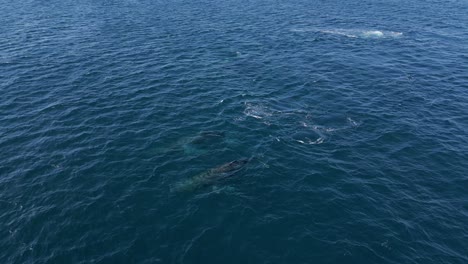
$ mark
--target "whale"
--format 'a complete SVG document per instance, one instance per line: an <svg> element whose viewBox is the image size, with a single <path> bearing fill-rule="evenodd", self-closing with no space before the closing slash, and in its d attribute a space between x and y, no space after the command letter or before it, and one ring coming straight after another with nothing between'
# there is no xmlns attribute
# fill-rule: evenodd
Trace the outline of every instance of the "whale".
<svg viewBox="0 0 468 264"><path fill-rule="evenodd" d="M244 167L249 161L249 159L239 159L226 163L214 168L208 170L191 178L185 179L175 184L171 189L172 192L182 192L193 191L202 187L205 186L214 184L224 179L229 178Z"/></svg>
<svg viewBox="0 0 468 264"><path fill-rule="evenodd" d="M202 154L208 152L214 147L218 147L228 141L225 140L226 134L224 131L202 131L193 136L185 137L181 138L174 142L165 144L162 142L156 147L152 149L151 155L160 154L164 154L172 152L182 152L187 155L197 155Z"/></svg>
<svg viewBox="0 0 468 264"><path fill-rule="evenodd" d="M221 131L203 131L199 133L199 135L194 137L190 139L188 143L195 145L206 144L212 143L215 142L222 140L225 136L225 132Z"/></svg>

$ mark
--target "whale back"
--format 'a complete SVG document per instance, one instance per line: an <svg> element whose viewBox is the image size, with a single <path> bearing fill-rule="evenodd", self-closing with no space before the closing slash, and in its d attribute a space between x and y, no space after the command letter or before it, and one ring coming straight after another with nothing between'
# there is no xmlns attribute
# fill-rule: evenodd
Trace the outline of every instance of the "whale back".
<svg viewBox="0 0 468 264"><path fill-rule="evenodd" d="M237 160L226 163L216 168L212 169L212 172L215 173L226 173L233 172L237 171L242 168L248 163L248 159L239 159L241 160Z"/></svg>
<svg viewBox="0 0 468 264"><path fill-rule="evenodd" d="M209 170L191 178L183 180L172 187L171 190L176 192L183 191L191 191L203 186L213 184L218 180L223 179L229 177L233 175L241 169L248 163L249 159L241 159L239 160L235 160Z"/></svg>

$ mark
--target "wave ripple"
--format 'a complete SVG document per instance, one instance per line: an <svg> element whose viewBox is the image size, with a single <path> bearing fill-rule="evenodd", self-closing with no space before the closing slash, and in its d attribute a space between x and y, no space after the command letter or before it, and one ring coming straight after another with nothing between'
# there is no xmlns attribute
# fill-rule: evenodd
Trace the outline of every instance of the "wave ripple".
<svg viewBox="0 0 468 264"><path fill-rule="evenodd" d="M468 190L468 141L467 44L468 6L466 1L264 1L167 1L139 0L117 1L0 1L0 263L432 263L468 263ZM170 193L171 186L188 179L200 179L200 187L192 192ZM245 158L249 161L245 167L231 174L219 165Z"/></svg>

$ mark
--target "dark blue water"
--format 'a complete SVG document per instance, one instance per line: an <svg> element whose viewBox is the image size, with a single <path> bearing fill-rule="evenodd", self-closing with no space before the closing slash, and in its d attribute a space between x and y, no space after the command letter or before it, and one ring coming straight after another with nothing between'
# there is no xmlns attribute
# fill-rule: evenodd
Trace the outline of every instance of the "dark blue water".
<svg viewBox="0 0 468 264"><path fill-rule="evenodd" d="M468 263L468 1L316 1L231 0L173 1L128 0L80 1L0 1L0 263L442 263ZM239 159L248 159L246 166L230 170L219 166ZM189 191L176 191L180 183L195 187Z"/></svg>

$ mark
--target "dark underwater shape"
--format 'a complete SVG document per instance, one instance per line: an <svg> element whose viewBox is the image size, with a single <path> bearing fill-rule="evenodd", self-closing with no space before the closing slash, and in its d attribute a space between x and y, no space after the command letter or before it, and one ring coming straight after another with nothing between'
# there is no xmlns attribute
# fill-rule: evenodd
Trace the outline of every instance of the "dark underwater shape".
<svg viewBox="0 0 468 264"><path fill-rule="evenodd" d="M198 135L182 140L181 144L183 150L186 155L197 155L214 149L224 142L225 136L225 131L201 131Z"/></svg>
<svg viewBox="0 0 468 264"><path fill-rule="evenodd" d="M157 147L152 153L153 154L167 153L175 151L183 151L187 155L196 155L204 153L217 147L225 142L225 137L226 133L223 131L203 131L194 136L184 137L180 139L175 142Z"/></svg>
<svg viewBox="0 0 468 264"><path fill-rule="evenodd" d="M200 132L199 135L191 139L190 144L199 145L212 143L217 142L221 140L225 137L225 132L223 131L202 131L204 132Z"/></svg>
<svg viewBox="0 0 468 264"><path fill-rule="evenodd" d="M182 181L174 185L171 190L172 192L191 191L207 185L213 184L222 179L224 179L232 176L246 165L250 161L247 159L242 159L238 160L235 160L209 170L205 172L191 178Z"/></svg>

